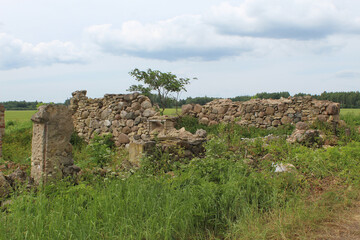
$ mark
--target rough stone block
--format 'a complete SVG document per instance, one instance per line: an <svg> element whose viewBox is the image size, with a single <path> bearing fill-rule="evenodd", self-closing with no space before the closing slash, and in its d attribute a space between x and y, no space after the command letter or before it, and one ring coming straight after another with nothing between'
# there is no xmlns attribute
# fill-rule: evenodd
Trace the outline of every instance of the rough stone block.
<svg viewBox="0 0 360 240"><path fill-rule="evenodd" d="M75 166L73 166L72 149L70 142L71 135L73 131L73 124L71 118L71 113L66 106L58 105L44 105L39 107L38 112L33 115L31 119L33 123L32 154L31 161L31 176L37 184L57 181L62 178L73 174L79 169Z"/></svg>

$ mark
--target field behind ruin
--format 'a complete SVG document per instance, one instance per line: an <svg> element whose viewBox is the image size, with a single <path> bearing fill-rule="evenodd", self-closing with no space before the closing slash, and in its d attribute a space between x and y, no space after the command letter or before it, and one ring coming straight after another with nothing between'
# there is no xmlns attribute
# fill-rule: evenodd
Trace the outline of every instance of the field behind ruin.
<svg viewBox="0 0 360 240"><path fill-rule="evenodd" d="M127 165L127 150L114 148L111 142L104 139L99 139L88 145L75 135L72 139L75 163L83 169L76 185L66 181L32 191L20 186L10 197L11 204L3 206L0 212L0 239L331 239L337 237L341 238L341 232L331 232L327 226L341 214L351 211L360 199L360 136L357 129L360 124L360 110L342 109L341 118L346 121L348 130L341 127L337 133L338 145L326 148L286 143L285 136L291 133L294 127L289 125L270 130L240 127L232 124L207 127L199 124L196 119L184 118L177 125L193 131L199 128L205 128L209 135L205 157L182 162L174 161L172 154L159 154L150 158L143 158L141 169L133 169ZM19 167L29 172L31 144L31 122L27 121L34 112L28 111L7 111L6 116L6 135L4 139L4 157L0 162L1 172L9 172ZM296 169L288 173L274 173L275 163L284 163L293 164ZM277 138L269 143L264 137L271 134ZM323 131L332 131L327 125L317 125ZM105 165L100 167L99 162Z"/></svg>

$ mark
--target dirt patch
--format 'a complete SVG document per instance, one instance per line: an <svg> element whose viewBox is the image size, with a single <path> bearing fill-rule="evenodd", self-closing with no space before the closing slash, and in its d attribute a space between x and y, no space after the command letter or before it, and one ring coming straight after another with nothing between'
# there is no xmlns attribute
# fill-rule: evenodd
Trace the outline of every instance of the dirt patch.
<svg viewBox="0 0 360 240"><path fill-rule="evenodd" d="M360 202L357 202L354 206L347 210L337 215L330 220L325 222L320 225L318 231L314 235L312 239L323 240L360 240Z"/></svg>

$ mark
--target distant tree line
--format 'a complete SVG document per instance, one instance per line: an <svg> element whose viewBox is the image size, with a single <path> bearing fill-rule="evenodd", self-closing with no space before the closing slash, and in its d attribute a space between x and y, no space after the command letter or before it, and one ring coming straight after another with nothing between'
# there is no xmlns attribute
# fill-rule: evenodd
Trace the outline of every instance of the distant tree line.
<svg viewBox="0 0 360 240"><path fill-rule="evenodd" d="M7 110L34 110L38 109L35 107L40 103L36 101L35 102L19 101L8 101L6 102L0 102L5 108Z"/></svg>
<svg viewBox="0 0 360 240"><path fill-rule="evenodd" d="M32 102L28 102L23 100L24 101L12 101L0 102L0 104L4 106L6 110L37 110L38 107L45 104L54 104L53 102L47 103L36 101ZM66 103L58 103L56 104L61 104L68 105L69 99L64 102Z"/></svg>
<svg viewBox="0 0 360 240"><path fill-rule="evenodd" d="M360 91L344 92L326 92L326 91L318 95L313 95L302 93L295 94L294 96L305 96L309 95L316 99L323 100L327 100L340 103L342 108L360 108ZM166 99L168 107L173 108L177 106L181 106L185 104L198 104L203 105L216 99L215 97L209 97L206 96L202 97L189 97L185 99L181 99L177 101L173 98L168 98ZM247 101L251 99L279 99L282 97L286 98L290 96L289 92L276 92L272 93L262 92L263 93L258 93L253 96L246 95L242 96L237 96L229 99L233 101ZM8 101L6 102L0 102L0 104L4 105L7 110L36 110L38 105L42 102L37 101L33 102L19 101ZM160 104L160 100L157 94L150 94L149 97L154 104ZM69 105L71 99L67 99L64 103L65 105Z"/></svg>
<svg viewBox="0 0 360 240"><path fill-rule="evenodd" d="M359 91L343 92L326 92L326 91L319 95L311 95L315 98L321 100L327 100L340 103L342 108L360 108L360 93Z"/></svg>

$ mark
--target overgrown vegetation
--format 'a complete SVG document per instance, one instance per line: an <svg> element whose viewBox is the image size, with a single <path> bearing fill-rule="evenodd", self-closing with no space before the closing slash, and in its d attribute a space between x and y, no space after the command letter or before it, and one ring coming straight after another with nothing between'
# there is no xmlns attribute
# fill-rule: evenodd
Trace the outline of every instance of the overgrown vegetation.
<svg viewBox="0 0 360 240"><path fill-rule="evenodd" d="M286 142L285 137L293 131L292 126L269 130L242 127L235 125L202 126L190 118L182 118L177 125L193 132L200 128L206 129L209 134L205 157L182 162L174 161L176 156L168 152L157 152L150 158L144 158L143 168L137 171L122 171L121 161L125 162L125 155L115 154L109 137L97 137L88 145L74 135L72 139L76 164L82 167L84 172L76 186L65 181L34 191L15 192L11 199L13 203L0 213L0 239L311 239L311 232L324 220L329 218L336 211L349 207L355 199L359 199L360 185L360 140L358 130L360 119L358 115L345 114L340 117L349 125L336 131L339 145L327 148L312 148ZM31 138L31 125L22 125L15 122L7 122L7 135L4 142L6 161L16 161L23 164L29 164L27 156L19 154L30 150L29 142ZM274 173L274 163L285 163L294 164L296 171L289 173ZM105 174L86 174L87 169L92 169L97 167L111 169ZM331 131L328 125L317 125L324 131ZM262 137L272 134L271 140Z"/></svg>

